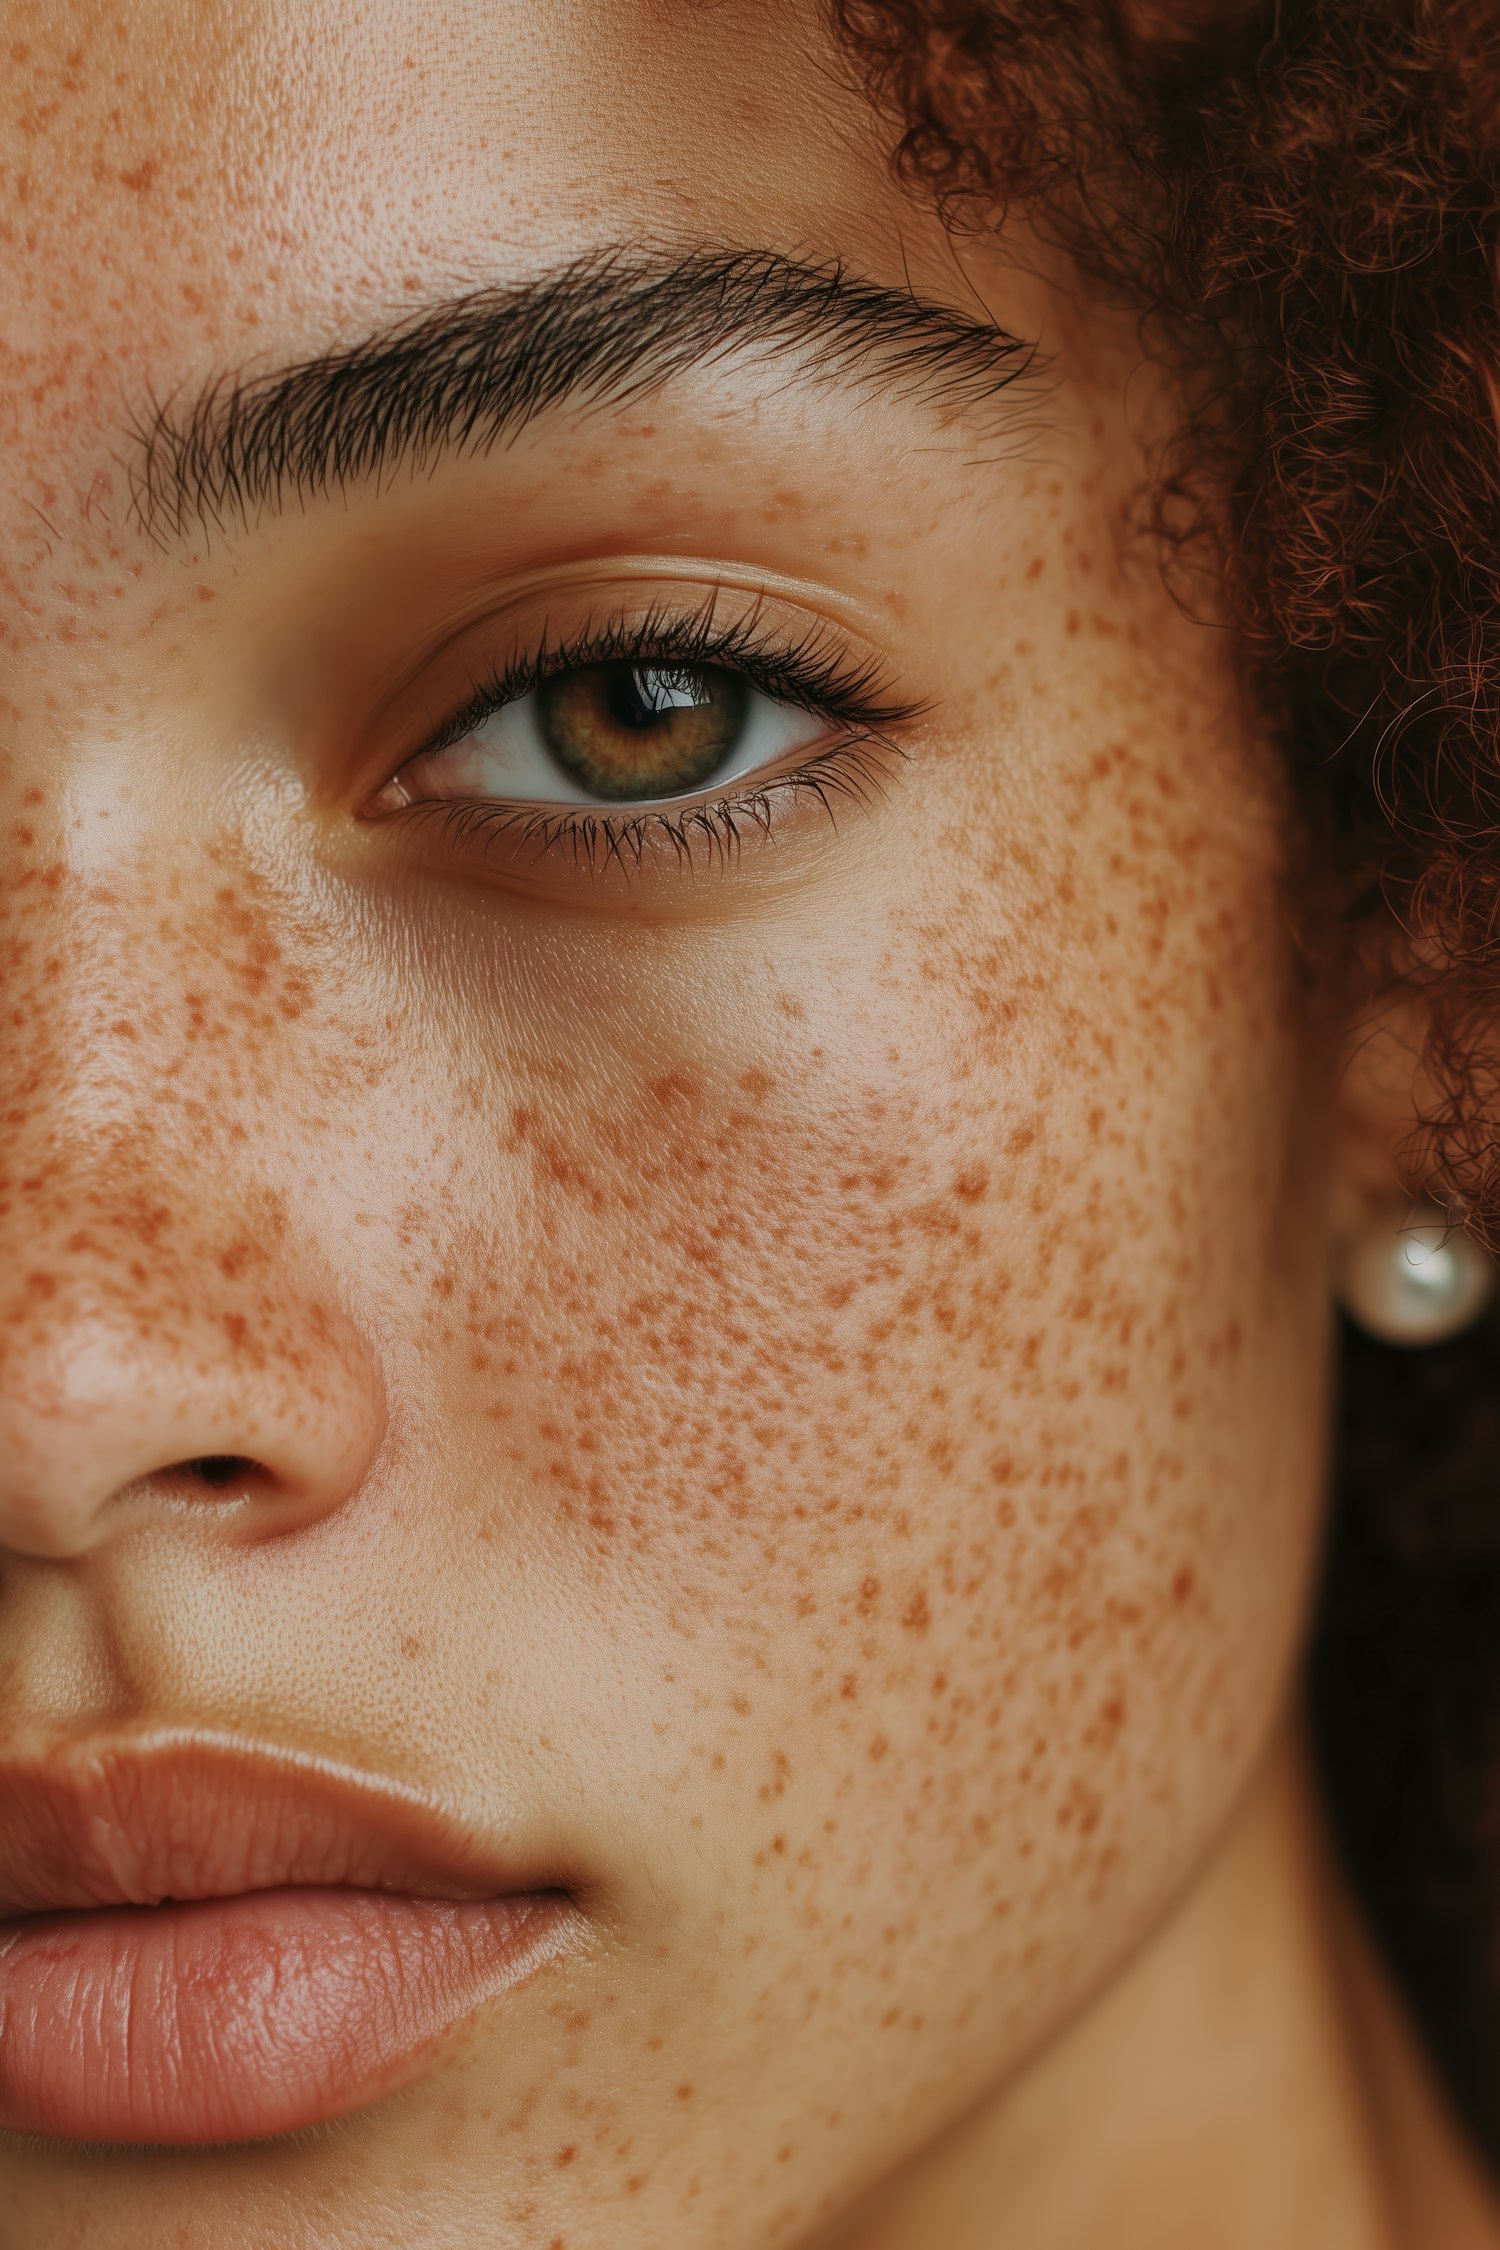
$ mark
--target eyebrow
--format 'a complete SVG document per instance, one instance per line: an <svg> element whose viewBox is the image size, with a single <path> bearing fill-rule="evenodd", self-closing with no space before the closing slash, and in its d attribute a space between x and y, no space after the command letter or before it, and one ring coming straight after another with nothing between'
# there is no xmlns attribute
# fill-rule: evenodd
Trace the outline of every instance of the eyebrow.
<svg viewBox="0 0 1500 2250"><path fill-rule="evenodd" d="M481 288L430 307L361 341L265 374L221 375L182 412L175 400L153 407L138 427L131 496L138 521L154 537L182 536L190 527L248 523L264 511L329 495L404 466L416 470L446 451L476 456L512 440L538 415L564 404L619 407L640 399L676 376L749 349L815 380L831 378L922 400L946 417L981 414L1036 364L1036 348L998 325L852 275L840 261L812 265L768 251L699 249L677 256L616 247L578 258L512 288Z"/></svg>

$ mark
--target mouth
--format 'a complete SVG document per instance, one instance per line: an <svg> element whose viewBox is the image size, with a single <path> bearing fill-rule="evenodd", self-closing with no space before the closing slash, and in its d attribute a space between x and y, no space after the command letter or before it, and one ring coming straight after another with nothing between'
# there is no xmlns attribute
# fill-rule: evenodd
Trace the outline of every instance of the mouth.
<svg viewBox="0 0 1500 2250"><path fill-rule="evenodd" d="M390 2092L443 2034L570 1946L581 1920L567 1892L522 1853L496 1845L422 1791L377 1775L234 1737L168 1733L61 1747L40 1758L0 1760L0 2127L77 2141L187 2144L257 2139L326 2121Z"/></svg>

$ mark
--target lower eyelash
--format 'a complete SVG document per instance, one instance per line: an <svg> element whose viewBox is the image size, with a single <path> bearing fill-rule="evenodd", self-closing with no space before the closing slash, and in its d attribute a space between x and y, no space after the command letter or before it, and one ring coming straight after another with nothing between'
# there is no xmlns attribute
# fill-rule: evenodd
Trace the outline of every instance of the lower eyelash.
<svg viewBox="0 0 1500 2250"><path fill-rule="evenodd" d="M512 848L531 846L533 864L563 851L578 872L595 877L612 865L638 871L649 850L666 845L684 868L726 868L738 859L749 827L768 839L774 831L777 802L788 795L813 795L836 828L839 801L866 808L879 800L907 754L889 739L872 733L833 744L803 765L755 787L674 811L646 809L622 814L585 808L446 801L412 807L407 817L435 817L460 843L508 841Z"/></svg>

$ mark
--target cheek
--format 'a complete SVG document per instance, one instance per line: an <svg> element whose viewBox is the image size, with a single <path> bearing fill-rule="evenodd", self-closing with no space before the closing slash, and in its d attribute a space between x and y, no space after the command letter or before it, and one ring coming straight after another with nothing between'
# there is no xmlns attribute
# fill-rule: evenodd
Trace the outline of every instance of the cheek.
<svg viewBox="0 0 1500 2250"><path fill-rule="evenodd" d="M871 1901L944 1895L952 1945L983 1919L1008 1959L1046 1944L1112 1883L1144 1900L1214 1796L1237 1779L1286 1665L1312 1509L1292 1467L1318 1410L1303 1321L1285 1320L1307 1278L1274 1267L1294 1129L1282 1096L1293 1075L1269 885L1253 870L1216 867L1158 913L1143 948L1058 966L1057 927L997 940L993 903L893 915L821 975L744 980L732 1065L701 1060L708 1039L646 1034L603 1096L537 1077L508 1103L491 1201L516 1223L437 1275L428 1317L458 1409L495 1431L494 1484L547 1552L557 1634L586 1674L609 1673L642 1721L600 1743L591 1801L620 1796L623 1757L643 1844L660 1868L691 1797L700 1845L730 1882L796 1892L807 1931L853 1883Z"/></svg>

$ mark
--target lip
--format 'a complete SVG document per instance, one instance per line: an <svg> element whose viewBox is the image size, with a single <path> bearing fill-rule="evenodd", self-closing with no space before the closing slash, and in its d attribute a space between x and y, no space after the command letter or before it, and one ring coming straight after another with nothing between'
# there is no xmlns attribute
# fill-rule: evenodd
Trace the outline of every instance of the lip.
<svg viewBox="0 0 1500 2250"><path fill-rule="evenodd" d="M345 1765L229 1736L169 1732L62 1745L35 1756L0 1758L0 2125L75 2140L184 2143L258 2138L325 2121L389 2092L435 2040L567 1946L580 1918L554 1873L510 1843L499 1844L417 1787Z"/></svg>

